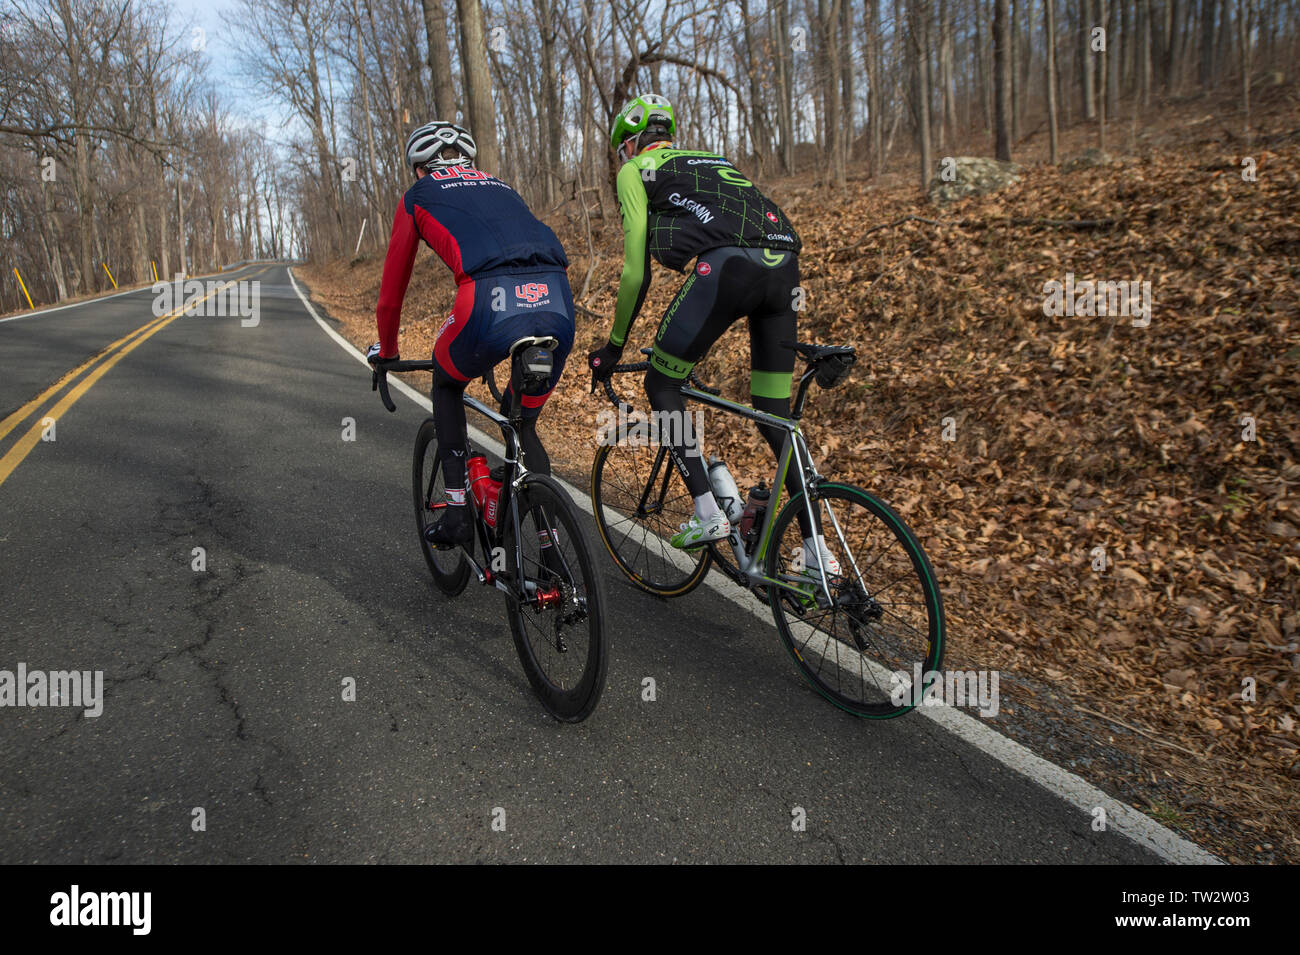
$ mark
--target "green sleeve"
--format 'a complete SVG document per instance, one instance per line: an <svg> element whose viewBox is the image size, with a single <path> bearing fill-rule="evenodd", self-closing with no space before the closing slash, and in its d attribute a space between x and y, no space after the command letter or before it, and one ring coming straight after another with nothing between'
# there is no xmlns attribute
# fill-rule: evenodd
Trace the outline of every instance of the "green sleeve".
<svg viewBox="0 0 1300 955"><path fill-rule="evenodd" d="M648 203L639 165L633 161L624 164L617 177L617 193L622 213L624 233L624 264L620 282L613 327L610 334L610 341L620 347L625 345L630 328L640 310L648 288L651 274L648 253Z"/></svg>

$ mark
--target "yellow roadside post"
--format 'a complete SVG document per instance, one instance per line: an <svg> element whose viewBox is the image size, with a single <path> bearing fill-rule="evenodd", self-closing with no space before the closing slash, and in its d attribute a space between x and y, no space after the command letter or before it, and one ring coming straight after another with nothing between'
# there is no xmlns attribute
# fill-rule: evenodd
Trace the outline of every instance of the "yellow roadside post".
<svg viewBox="0 0 1300 955"><path fill-rule="evenodd" d="M15 266L13 269L14 273L18 280L26 298L29 304L29 308L34 309L34 304L33 304L29 293L18 270Z"/></svg>
<svg viewBox="0 0 1300 955"><path fill-rule="evenodd" d="M117 290L118 287L115 279L105 263L101 263L101 264L109 278L115 290Z"/></svg>
<svg viewBox="0 0 1300 955"><path fill-rule="evenodd" d="M153 273L154 282L157 283L158 279L156 264L152 259L151 261L151 266Z"/></svg>

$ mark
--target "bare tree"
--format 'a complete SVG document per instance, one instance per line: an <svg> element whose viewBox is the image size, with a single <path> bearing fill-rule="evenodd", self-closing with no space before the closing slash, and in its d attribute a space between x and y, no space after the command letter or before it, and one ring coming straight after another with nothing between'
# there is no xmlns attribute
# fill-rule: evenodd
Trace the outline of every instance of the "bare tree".
<svg viewBox="0 0 1300 955"><path fill-rule="evenodd" d="M993 24L994 46L995 126L995 154L999 160L1011 161L1011 139L1009 125L1012 108L1011 101L1011 65L1009 61L1011 40L1009 23L1008 0L994 0L994 17Z"/></svg>
<svg viewBox="0 0 1300 955"><path fill-rule="evenodd" d="M1055 0L1044 0L1045 20L1045 44L1046 60L1045 71L1050 143L1050 163L1055 166L1059 161L1058 124L1056 91L1057 85L1055 51L1056 45Z"/></svg>
<svg viewBox="0 0 1300 955"><path fill-rule="evenodd" d="M435 112L440 119L454 120L456 116L456 101L451 68L451 61L447 44L447 19L442 0L420 0L427 39L427 59L432 75Z"/></svg>

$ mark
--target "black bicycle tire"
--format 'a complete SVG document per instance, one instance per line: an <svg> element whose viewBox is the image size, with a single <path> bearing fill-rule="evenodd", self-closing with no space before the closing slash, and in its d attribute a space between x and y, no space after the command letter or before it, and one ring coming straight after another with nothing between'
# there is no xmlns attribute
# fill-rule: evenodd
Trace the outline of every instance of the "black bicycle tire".
<svg viewBox="0 0 1300 955"><path fill-rule="evenodd" d="M426 418L418 430L413 456L413 475L412 479L413 497L417 529L421 550L436 586L449 597L454 597L464 590L469 580L470 568L465 555L459 551L455 570L445 571L437 565L434 555L434 548L424 539L427 512L423 468L426 454L432 444L436 469L442 465L437 461L436 428L434 419Z"/></svg>
<svg viewBox="0 0 1300 955"><path fill-rule="evenodd" d="M684 596L700 585L707 575L711 565L712 557L708 547L699 548L699 561L695 569L682 581L669 586L650 581L638 573L622 559L611 538L613 531L607 525L601 495L604 465L612 451L622 445L608 442L599 447L593 461L590 490L591 502L599 535L609 555L621 572L636 586L647 593L666 598Z"/></svg>
<svg viewBox="0 0 1300 955"><path fill-rule="evenodd" d="M918 576L927 605L929 630L929 651L922 665L922 673L937 672L942 662L946 638L945 622L941 593L929 559L916 536L897 513L887 504L860 487L836 482L822 484L817 490L818 497L858 498L859 503L881 520L903 546ZM798 651L783 609L784 603L780 598L781 588L771 584L768 588L768 597L780 639L801 673L819 694L847 712L866 719L890 719L904 715L916 707L915 699L900 706L892 704L863 705L845 696L823 682ZM787 502L774 523L765 562L765 575L774 577L778 574L779 544L788 526L803 506L803 493Z"/></svg>
<svg viewBox="0 0 1300 955"><path fill-rule="evenodd" d="M576 508L566 492L552 479L544 475L529 474L512 499L501 541L507 555L516 551L514 513L525 514L539 504L539 498L548 498L544 506L552 507L562 535L571 542L586 588L589 638L588 655L579 684L567 692L551 683L535 656L523 624L523 608L515 593L505 594L506 606L515 647L527 677L543 707L559 721L574 723L584 721L596 708L604 689L610 653L610 637L605 628L603 586Z"/></svg>

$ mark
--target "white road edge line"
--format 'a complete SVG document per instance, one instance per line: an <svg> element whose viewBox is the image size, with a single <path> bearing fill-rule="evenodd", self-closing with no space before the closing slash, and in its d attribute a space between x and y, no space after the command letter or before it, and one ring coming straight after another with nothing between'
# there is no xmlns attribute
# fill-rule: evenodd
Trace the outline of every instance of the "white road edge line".
<svg viewBox="0 0 1300 955"><path fill-rule="evenodd" d="M919 706L914 712L932 720L953 734L1014 771L1022 774L1091 817L1097 806L1105 810L1106 825L1171 863L1206 865L1223 864L1222 860L1163 826L1143 813L1113 798L1080 777L1042 758L1021 744L1002 735L984 723L951 706ZM710 573L703 582L765 623L771 624L770 610L746 592L729 581ZM365 356L320 316L294 280L291 268L287 270L293 288L316 323L347 352L368 368ZM431 399L394 377L389 384L426 411L432 412ZM467 429L475 442L500 457L505 449L500 442L471 425ZM589 494L557 478L579 507L593 515Z"/></svg>
<svg viewBox="0 0 1300 955"><path fill-rule="evenodd" d="M32 311L18 315L0 319L0 324L18 320L42 317L54 312L96 304L121 296L150 290L155 283L144 285L120 291L107 295L94 297L81 301L58 306L54 306ZM201 276L192 276L191 279L204 279L222 273L208 273ZM249 264L234 270L236 272L251 268L253 264ZM270 263L256 263L265 265Z"/></svg>

